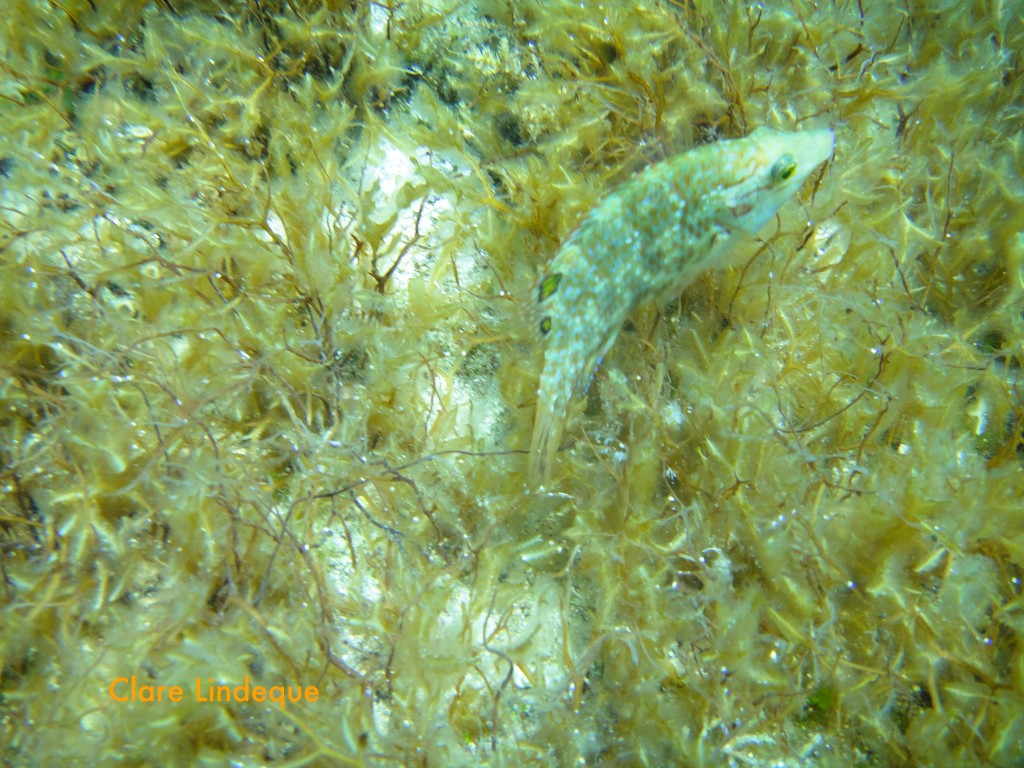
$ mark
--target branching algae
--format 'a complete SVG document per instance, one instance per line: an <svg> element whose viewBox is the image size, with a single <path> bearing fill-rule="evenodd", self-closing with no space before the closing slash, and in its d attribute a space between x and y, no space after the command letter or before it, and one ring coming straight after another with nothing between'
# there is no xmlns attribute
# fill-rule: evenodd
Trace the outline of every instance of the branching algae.
<svg viewBox="0 0 1024 768"><path fill-rule="evenodd" d="M544 356L531 449L530 481L535 485L550 481L552 465L566 420L566 410L573 395L586 388L598 363L610 348L627 316L641 303L671 298L707 269L721 265L743 235L755 234L804 183L810 173L833 153L834 134L828 129L789 133L760 128L744 138L705 145L648 168L598 204L571 234L536 286L530 299L530 322L543 338Z"/></svg>

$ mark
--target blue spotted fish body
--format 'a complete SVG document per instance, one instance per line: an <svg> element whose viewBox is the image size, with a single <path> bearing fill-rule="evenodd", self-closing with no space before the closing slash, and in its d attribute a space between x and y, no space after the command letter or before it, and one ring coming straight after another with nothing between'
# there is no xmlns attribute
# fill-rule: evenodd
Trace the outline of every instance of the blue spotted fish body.
<svg viewBox="0 0 1024 768"><path fill-rule="evenodd" d="M742 236L756 234L797 191L812 171L833 154L834 138L831 129L790 133L761 128L742 138L705 145L647 168L599 203L572 232L534 288L528 313L542 340L544 355L531 449L531 481L535 486L548 481L572 397L586 388L598 364L609 349L627 317L640 303L671 298L707 269L721 266Z"/></svg>

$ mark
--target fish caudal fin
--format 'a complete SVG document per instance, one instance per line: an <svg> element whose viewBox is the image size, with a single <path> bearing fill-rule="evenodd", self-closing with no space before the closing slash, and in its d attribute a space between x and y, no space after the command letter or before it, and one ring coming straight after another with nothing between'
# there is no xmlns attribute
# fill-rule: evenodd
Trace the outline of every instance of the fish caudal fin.
<svg viewBox="0 0 1024 768"><path fill-rule="evenodd" d="M530 453L529 482L531 487L540 488L550 483L552 470L565 423L565 413L559 414L542 402L539 403L534 425Z"/></svg>

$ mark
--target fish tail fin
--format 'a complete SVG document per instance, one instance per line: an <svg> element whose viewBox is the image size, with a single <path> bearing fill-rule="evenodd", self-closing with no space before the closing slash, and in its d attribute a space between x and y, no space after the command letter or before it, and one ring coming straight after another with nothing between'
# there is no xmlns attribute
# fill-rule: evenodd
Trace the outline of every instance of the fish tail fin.
<svg viewBox="0 0 1024 768"><path fill-rule="evenodd" d="M529 483L532 488L540 488L550 483L552 470L565 424L565 412L560 413L547 402L542 400L538 405L534 426L530 451Z"/></svg>

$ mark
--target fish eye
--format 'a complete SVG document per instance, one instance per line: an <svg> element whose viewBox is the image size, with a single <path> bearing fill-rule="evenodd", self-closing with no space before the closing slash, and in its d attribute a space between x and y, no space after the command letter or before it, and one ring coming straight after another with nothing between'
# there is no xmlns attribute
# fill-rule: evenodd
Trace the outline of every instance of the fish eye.
<svg viewBox="0 0 1024 768"><path fill-rule="evenodd" d="M789 179L794 175L797 166L794 157L790 154L786 153L780 157L771 170L771 177L777 183L785 181Z"/></svg>

